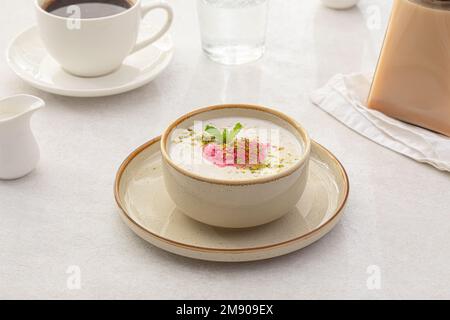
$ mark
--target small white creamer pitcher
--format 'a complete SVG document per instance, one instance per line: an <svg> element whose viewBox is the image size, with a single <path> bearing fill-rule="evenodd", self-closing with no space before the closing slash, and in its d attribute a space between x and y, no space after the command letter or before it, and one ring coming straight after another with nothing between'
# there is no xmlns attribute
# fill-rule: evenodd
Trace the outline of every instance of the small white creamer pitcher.
<svg viewBox="0 0 450 320"><path fill-rule="evenodd" d="M41 99L30 95L23 94L0 99L0 179L10 180L19 178L24 176L31 172L36 166L40 157L39 147L33 134L30 127L30 120L33 112L45 106L45 102Z"/></svg>

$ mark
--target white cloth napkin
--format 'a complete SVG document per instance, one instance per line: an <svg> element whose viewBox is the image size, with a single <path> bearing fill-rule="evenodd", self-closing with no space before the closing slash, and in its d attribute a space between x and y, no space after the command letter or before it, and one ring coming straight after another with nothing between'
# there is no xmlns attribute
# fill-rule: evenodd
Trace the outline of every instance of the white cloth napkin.
<svg viewBox="0 0 450 320"><path fill-rule="evenodd" d="M393 119L380 112L366 108L365 103L371 86L371 77L363 74L351 74L347 75L337 74L325 86L315 91L311 96L312 102L355 131L377 143L399 153L421 162L430 164L440 170L450 171L450 138L440 134Z"/></svg>

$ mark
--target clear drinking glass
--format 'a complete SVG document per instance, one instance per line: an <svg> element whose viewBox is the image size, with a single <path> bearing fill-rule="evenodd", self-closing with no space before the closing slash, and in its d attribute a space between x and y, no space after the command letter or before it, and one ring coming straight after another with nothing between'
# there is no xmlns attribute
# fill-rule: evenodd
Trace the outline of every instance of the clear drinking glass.
<svg viewBox="0 0 450 320"><path fill-rule="evenodd" d="M201 36L203 49L209 58L217 62L228 65L242 64L259 59L264 53L267 22L268 6L268 0L198 0L198 12Z"/></svg>

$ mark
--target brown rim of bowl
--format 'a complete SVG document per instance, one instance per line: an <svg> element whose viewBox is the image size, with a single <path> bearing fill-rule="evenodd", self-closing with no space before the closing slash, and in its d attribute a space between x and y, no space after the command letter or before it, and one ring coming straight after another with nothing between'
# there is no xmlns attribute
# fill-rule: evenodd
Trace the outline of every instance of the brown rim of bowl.
<svg viewBox="0 0 450 320"><path fill-rule="evenodd" d="M161 153L164 160L173 168L182 174L196 180L208 183L222 185L251 185L267 183L289 176L304 165L310 153L311 141L307 132L298 122L281 112L273 109L257 105L237 104L224 104L222 105L215 105L194 110L182 116L173 122L163 133L161 140ZM173 130L175 128L181 123L194 116L202 113L222 109L248 109L268 113L275 116L291 125L302 136L304 144L304 150L301 158L295 165L279 173L262 177L258 177L253 179L239 180L231 180L211 178L204 177L189 171L181 167L172 161L169 156L166 149L169 136Z"/></svg>
<svg viewBox="0 0 450 320"><path fill-rule="evenodd" d="M285 246L314 236L322 229L333 223L340 215L348 199L350 189L348 176L346 170L338 159L327 149L318 143L314 141L314 144L324 151L329 156L332 161L336 163L345 185L345 194L343 199L336 211L327 221L313 230L298 237L274 244L256 247L227 249L212 248L190 245L165 238L151 231L133 219L124 208L119 196L120 186L122 176L128 166L141 152L160 141L161 137L159 136L142 145L132 152L123 162L117 171L114 188L114 192L115 200L122 213L122 217L142 232L149 235L155 239L182 249L188 250L192 250L200 252L215 253L237 253L235 254L254 252ZM135 233L137 232L131 228Z"/></svg>

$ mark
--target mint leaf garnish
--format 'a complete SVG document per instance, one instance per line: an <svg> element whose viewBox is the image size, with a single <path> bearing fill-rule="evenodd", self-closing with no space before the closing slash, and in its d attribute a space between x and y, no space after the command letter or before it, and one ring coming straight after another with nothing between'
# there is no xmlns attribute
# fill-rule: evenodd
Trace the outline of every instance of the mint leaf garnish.
<svg viewBox="0 0 450 320"><path fill-rule="evenodd" d="M230 133L229 135L229 139L230 141L234 141L236 137L243 127L241 123L237 122L234 127Z"/></svg>
<svg viewBox="0 0 450 320"><path fill-rule="evenodd" d="M205 129L205 133L206 132L215 138L215 140L219 142L220 143L222 143L223 139L223 137L220 131L215 127L211 125L207 125Z"/></svg>
<svg viewBox="0 0 450 320"><path fill-rule="evenodd" d="M232 141L228 141L228 137L227 139L228 134L227 129L223 129L223 131L222 135L223 139L222 143L225 144Z"/></svg>
<svg viewBox="0 0 450 320"><path fill-rule="evenodd" d="M241 123L236 123L233 129L229 131L227 129L223 129L222 133L219 129L218 129L212 125L207 125L205 128L205 132L212 136L217 143L226 144L233 143L236 138L236 137L243 127Z"/></svg>

